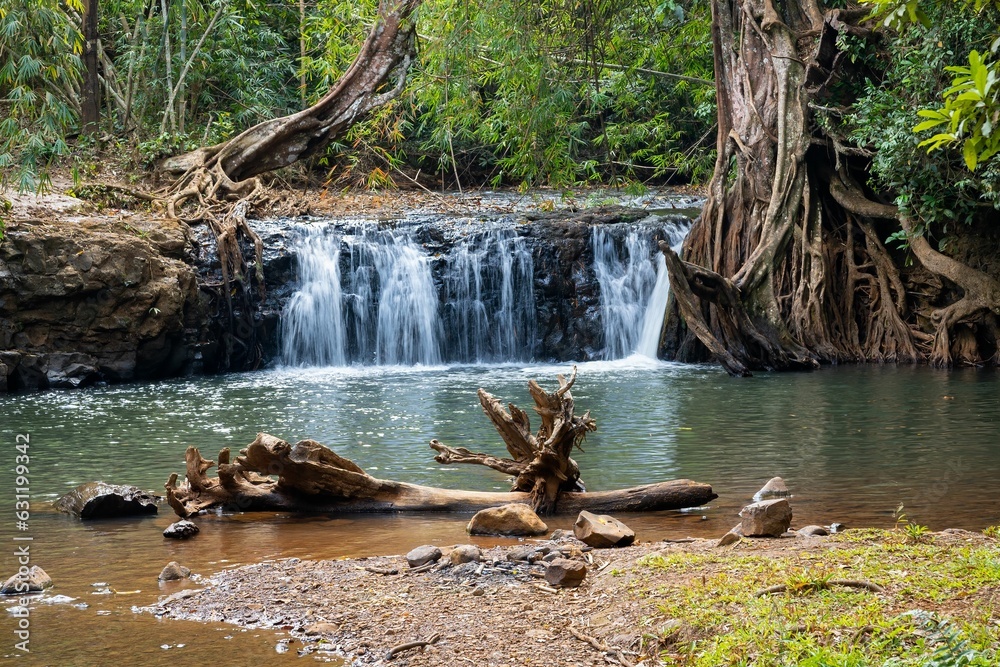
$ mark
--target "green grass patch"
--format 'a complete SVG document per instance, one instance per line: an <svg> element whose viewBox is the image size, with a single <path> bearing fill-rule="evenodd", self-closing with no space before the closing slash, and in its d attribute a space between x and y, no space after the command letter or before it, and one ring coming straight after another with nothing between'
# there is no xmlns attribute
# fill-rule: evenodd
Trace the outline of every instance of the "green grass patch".
<svg viewBox="0 0 1000 667"><path fill-rule="evenodd" d="M830 538L827 548L759 553L720 549L707 552L672 552L644 557L637 564L649 574L650 595L656 599L664 631L648 638L659 643L664 664L712 667L731 666L900 667L906 666L999 665L1000 625L1000 602L1000 551L992 541L940 544L929 539L915 542L902 531L858 530ZM857 586L868 583L879 586L881 593Z"/></svg>

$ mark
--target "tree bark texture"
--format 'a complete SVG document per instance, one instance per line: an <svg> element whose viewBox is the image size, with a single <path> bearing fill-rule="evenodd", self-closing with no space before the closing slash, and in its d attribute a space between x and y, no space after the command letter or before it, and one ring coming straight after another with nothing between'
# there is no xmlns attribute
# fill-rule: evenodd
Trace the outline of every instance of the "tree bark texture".
<svg viewBox="0 0 1000 667"><path fill-rule="evenodd" d="M924 237L912 238L911 249L924 270L959 288L962 296L952 304L944 292L918 313L908 296L903 254L888 251L881 240L900 227L896 210L865 189L871 154L836 135L820 117L832 84L858 75L836 45L840 34L867 37L871 32L859 22L865 13L856 9L827 9L814 0L714 0L712 28L718 109L717 160L705 208L684 243L681 258L665 248L672 293L661 350L669 358L691 361L715 358L733 375L747 375L756 370L808 369L835 362L929 362L946 366L954 361L954 328L969 325L987 334L971 347L966 335L958 361L976 363L995 354L996 281L954 260L946 268Z"/></svg>

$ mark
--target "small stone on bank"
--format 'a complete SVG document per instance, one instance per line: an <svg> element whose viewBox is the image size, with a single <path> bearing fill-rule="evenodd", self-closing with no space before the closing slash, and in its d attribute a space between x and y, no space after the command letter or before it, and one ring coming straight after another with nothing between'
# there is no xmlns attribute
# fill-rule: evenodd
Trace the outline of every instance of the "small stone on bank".
<svg viewBox="0 0 1000 667"><path fill-rule="evenodd" d="M829 535L829 531L824 527L817 525L808 525L796 531L799 536L825 536Z"/></svg>
<svg viewBox="0 0 1000 667"><path fill-rule="evenodd" d="M158 576L158 581L176 581L190 577L191 573L190 569L181 565L175 561L172 561L166 565Z"/></svg>
<svg viewBox="0 0 1000 667"><path fill-rule="evenodd" d="M574 533L576 537L587 545L598 548L624 547L632 544L635 539L635 533L623 523L608 515L596 515L586 511L581 511L574 526Z"/></svg>
<svg viewBox="0 0 1000 667"><path fill-rule="evenodd" d="M163 531L164 538L181 539L187 539L199 533L200 529L197 525L190 521L186 520L182 520L171 524Z"/></svg>
<svg viewBox="0 0 1000 667"><path fill-rule="evenodd" d="M442 552L440 548L432 545L426 545L415 548L406 554L406 558L408 565L412 568L419 567L426 564L438 561L442 556Z"/></svg>
<svg viewBox="0 0 1000 667"><path fill-rule="evenodd" d="M16 574L7 579L0 588L0 595L18 595L30 593L40 592L52 586L53 584L51 577L40 567L36 565L31 567L26 576L20 574Z"/></svg>
<svg viewBox="0 0 1000 667"><path fill-rule="evenodd" d="M478 562L482 560L481 552L479 548L473 545L458 545L449 554L449 561L454 565L458 565L471 562Z"/></svg>
<svg viewBox="0 0 1000 667"><path fill-rule="evenodd" d="M788 531L792 518L792 509L786 498L761 501L744 507L738 515L742 518L741 529L744 535L748 537L780 537Z"/></svg>
<svg viewBox="0 0 1000 667"><path fill-rule="evenodd" d="M553 586L572 587L579 586L586 575L586 567L582 562L563 558L557 558L548 565L545 572L545 578L548 583Z"/></svg>

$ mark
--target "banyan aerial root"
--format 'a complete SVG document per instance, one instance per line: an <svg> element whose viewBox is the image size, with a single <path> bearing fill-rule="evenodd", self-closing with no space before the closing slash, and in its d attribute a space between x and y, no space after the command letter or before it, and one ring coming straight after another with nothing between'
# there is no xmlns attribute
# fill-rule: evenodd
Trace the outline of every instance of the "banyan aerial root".
<svg viewBox="0 0 1000 667"><path fill-rule="evenodd" d="M510 503L525 503L542 513L612 512L669 510L701 506L717 497L710 485L682 479L612 491L584 492L576 462L569 455L585 434L597 428L589 413L576 417L570 390L576 378L575 368L570 380L559 376L560 388L547 394L534 380L528 386L542 423L537 433L531 432L527 414L510 404L508 411L489 393L479 389L480 403L505 442L512 459L501 459L459 448L448 448L436 440L432 441L439 463L478 463L516 477L510 493L445 489L374 478L353 462L311 439L292 444L263 432L233 460L229 448L221 449L217 462L205 459L197 448L189 447L186 452L186 479L180 483L178 474L172 474L165 485L168 503L183 519L213 509L239 511L355 512L444 511L469 512ZM208 471L217 466L218 477L208 477Z"/></svg>

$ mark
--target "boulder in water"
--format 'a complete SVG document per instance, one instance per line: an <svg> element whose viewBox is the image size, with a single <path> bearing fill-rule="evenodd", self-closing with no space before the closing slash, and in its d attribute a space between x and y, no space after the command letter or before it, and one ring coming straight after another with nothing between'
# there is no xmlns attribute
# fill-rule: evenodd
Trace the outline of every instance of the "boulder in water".
<svg viewBox="0 0 1000 667"><path fill-rule="evenodd" d="M163 536L167 538L178 539L187 539L199 533L201 529L195 524L188 520L183 520L170 524L163 532Z"/></svg>
<svg viewBox="0 0 1000 667"><path fill-rule="evenodd" d="M790 493L784 480L780 477L772 477L753 497L754 502L778 498L789 497Z"/></svg>
<svg viewBox="0 0 1000 667"><path fill-rule="evenodd" d="M190 577L191 573L190 569L181 565L175 561L172 561L166 565L158 576L158 581L176 581Z"/></svg>
<svg viewBox="0 0 1000 667"><path fill-rule="evenodd" d="M128 516L156 514L158 510L157 504L162 498L133 486L109 484L100 481L83 484L59 498L56 504L57 509L75 516L83 520L111 518Z"/></svg>
<svg viewBox="0 0 1000 667"><path fill-rule="evenodd" d="M40 592L54 585L51 578L40 566L31 566L26 573L19 573L12 576L4 582L0 589L0 595L18 595L30 593Z"/></svg>
<svg viewBox="0 0 1000 667"><path fill-rule="evenodd" d="M506 505L487 509L477 512L467 526L467 531L474 535L496 535L529 536L540 535L548 532L548 527L528 505L517 503L511 503Z"/></svg>

